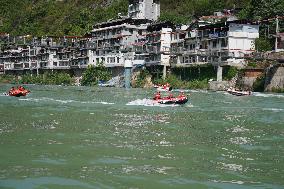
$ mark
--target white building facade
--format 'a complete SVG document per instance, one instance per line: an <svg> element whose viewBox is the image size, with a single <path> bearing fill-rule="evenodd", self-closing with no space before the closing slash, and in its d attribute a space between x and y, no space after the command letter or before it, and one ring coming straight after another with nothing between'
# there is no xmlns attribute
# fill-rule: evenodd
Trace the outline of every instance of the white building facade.
<svg viewBox="0 0 284 189"><path fill-rule="evenodd" d="M158 0L129 0L128 17L138 19L146 19L154 21L158 20L158 19L160 16L160 1Z"/></svg>
<svg viewBox="0 0 284 189"><path fill-rule="evenodd" d="M231 22L221 23L194 28L188 28L187 30L174 32L172 35L171 51L172 59L173 64L177 66L184 66L198 64L202 64L229 65L236 66L241 65L245 63L244 57L249 54L255 51L255 39L259 37L259 26L248 23L244 23L240 21L233 21Z"/></svg>

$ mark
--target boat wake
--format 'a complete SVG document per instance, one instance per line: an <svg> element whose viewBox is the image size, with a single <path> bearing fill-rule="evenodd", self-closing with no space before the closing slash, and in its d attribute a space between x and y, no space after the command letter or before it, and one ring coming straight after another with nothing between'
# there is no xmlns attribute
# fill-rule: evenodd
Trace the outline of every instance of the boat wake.
<svg viewBox="0 0 284 189"><path fill-rule="evenodd" d="M284 95L282 94L269 94L263 93L255 92L254 91L253 96L262 97L271 97L284 98Z"/></svg>
<svg viewBox="0 0 284 189"><path fill-rule="evenodd" d="M284 111L284 109L278 108L264 108L261 110L267 111L280 112Z"/></svg>
<svg viewBox="0 0 284 189"><path fill-rule="evenodd" d="M0 93L0 96L10 96L6 93L2 93L1 95Z"/></svg>
<svg viewBox="0 0 284 189"><path fill-rule="evenodd" d="M73 103L90 104L98 104L109 105L116 104L114 103L107 102L101 101L84 101L68 100L63 100L50 98L44 97L42 98L30 98L20 99L18 100L23 101L40 102L57 102L63 104Z"/></svg>
<svg viewBox="0 0 284 189"><path fill-rule="evenodd" d="M200 89L201 90L187 89L175 89L171 90L174 92L178 92L193 93L206 93L206 95L209 91L208 90L204 90Z"/></svg>
<svg viewBox="0 0 284 189"><path fill-rule="evenodd" d="M127 103L126 105L137 106L151 106L166 107L171 107L180 106L176 104L161 104L154 100L150 99L138 99Z"/></svg>

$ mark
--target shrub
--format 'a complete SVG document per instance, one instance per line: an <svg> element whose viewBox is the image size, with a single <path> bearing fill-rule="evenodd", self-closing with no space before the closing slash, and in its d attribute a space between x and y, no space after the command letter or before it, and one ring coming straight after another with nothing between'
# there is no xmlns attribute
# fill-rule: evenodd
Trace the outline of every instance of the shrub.
<svg viewBox="0 0 284 189"><path fill-rule="evenodd" d="M66 73L52 73L46 72L46 73L38 75L31 75L29 74L23 75L21 81L20 79L20 83L27 84L39 84L56 85L62 85L60 84L68 85L72 84L74 82L70 75Z"/></svg>
<svg viewBox="0 0 284 189"><path fill-rule="evenodd" d="M224 67L223 75L223 79L226 80L230 80L237 75L239 71L238 70L236 67L228 66L229 67Z"/></svg>
<svg viewBox="0 0 284 189"><path fill-rule="evenodd" d="M270 51L272 50L272 46L270 41L268 39L261 37L262 38L258 38L255 40L255 44L257 51L261 52Z"/></svg>
<svg viewBox="0 0 284 189"><path fill-rule="evenodd" d="M178 78L176 75L172 74L170 76L169 74L165 80L159 79L155 80L154 84L155 83L158 84L162 84L169 83L173 88L186 89L207 89L208 87L208 79L204 79L200 80L196 79L189 81L184 81Z"/></svg>
<svg viewBox="0 0 284 189"><path fill-rule="evenodd" d="M12 75L0 75L0 83L18 83L15 81L17 81L16 77Z"/></svg>
<svg viewBox="0 0 284 189"><path fill-rule="evenodd" d="M260 76L259 76L253 84L253 91L258 92L262 92L264 91L265 77L266 76L262 75Z"/></svg>
<svg viewBox="0 0 284 189"><path fill-rule="evenodd" d="M284 93L284 88L279 88L273 87L271 91L277 93Z"/></svg>
<svg viewBox="0 0 284 189"><path fill-rule="evenodd" d="M146 69L142 69L144 70L141 70L138 76L136 82L136 86L134 87L143 87L145 84L147 76L150 76L150 72Z"/></svg>
<svg viewBox="0 0 284 189"><path fill-rule="evenodd" d="M88 86L95 85L97 84L99 80L109 80L111 78L111 74L107 68L103 65L103 62L100 62L96 67L93 65L89 65L85 72L84 71L83 76L81 81L81 85L86 85Z"/></svg>

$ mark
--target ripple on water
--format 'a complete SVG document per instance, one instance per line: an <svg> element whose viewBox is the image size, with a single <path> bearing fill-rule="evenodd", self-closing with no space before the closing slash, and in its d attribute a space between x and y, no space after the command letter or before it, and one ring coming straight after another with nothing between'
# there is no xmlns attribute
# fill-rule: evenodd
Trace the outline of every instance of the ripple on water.
<svg viewBox="0 0 284 189"><path fill-rule="evenodd" d="M174 188L178 186L186 186L186 188L209 188L228 189L232 188L237 189L246 189L265 188L278 189L283 188L280 186L275 184L269 184L258 182L253 181L251 180L247 181L239 180L220 180L216 179L207 181L194 180L185 178L177 177L173 177L175 178L170 178L159 181L162 183L173 187Z"/></svg>
<svg viewBox="0 0 284 189"><path fill-rule="evenodd" d="M38 159L32 161L35 162L50 164L57 165L62 165L66 164L66 160L62 159L55 159L45 158L42 158Z"/></svg>
<svg viewBox="0 0 284 189"><path fill-rule="evenodd" d="M238 125L234 127L226 130L228 133L229 131L233 133L238 133L249 132L250 130L244 127Z"/></svg>
<svg viewBox="0 0 284 189"><path fill-rule="evenodd" d="M246 144L250 144L254 141L253 140L247 137L232 137L234 138L230 138L229 141L233 144L239 144L237 145Z"/></svg>
<svg viewBox="0 0 284 189"><path fill-rule="evenodd" d="M122 168L122 172L126 174L135 174L140 173L149 174L153 174L157 173L158 174L165 174L163 175L169 174L166 172L175 168L173 167L165 167L167 166L158 167L150 165L144 165L142 166L125 166Z"/></svg>
<svg viewBox="0 0 284 189"><path fill-rule="evenodd" d="M56 127L59 123L58 121L54 120L50 121L39 120L32 122L32 126L33 128L38 129L49 130L56 129Z"/></svg>
<svg viewBox="0 0 284 189"><path fill-rule="evenodd" d="M244 144L240 145L240 147L246 150L262 150L266 151L267 150L271 150L271 147L269 146L264 146L256 145L258 146L255 145Z"/></svg>
<svg viewBox="0 0 284 189"><path fill-rule="evenodd" d="M116 158L104 157L106 158L102 158L92 161L91 160L91 164L127 164L128 162L128 161L124 159Z"/></svg>
<svg viewBox="0 0 284 189"><path fill-rule="evenodd" d="M284 109L278 108L264 108L261 110L268 111L276 112L280 112L284 111Z"/></svg>
<svg viewBox="0 0 284 189"><path fill-rule="evenodd" d="M96 185L93 185L76 180L72 179L63 178L57 177L41 177L37 178L28 178L20 180L21 179L12 179L0 180L0 185L1 187L17 189L31 189L45 187L48 185L51 185L60 187L67 187L69 186L76 187L84 189L85 187L86 189L90 188L92 189L96 187L102 187L106 188L108 186L101 184L97 183Z"/></svg>
<svg viewBox="0 0 284 189"><path fill-rule="evenodd" d="M231 163L233 164L229 164L221 162L217 162L217 164L219 167L221 169L230 171L241 172L245 170L243 167L243 165L235 164Z"/></svg>
<svg viewBox="0 0 284 189"><path fill-rule="evenodd" d="M14 132L15 129L17 129L17 126L12 127L14 126L10 123L5 122L1 122L0 125L0 135L6 133L10 133Z"/></svg>

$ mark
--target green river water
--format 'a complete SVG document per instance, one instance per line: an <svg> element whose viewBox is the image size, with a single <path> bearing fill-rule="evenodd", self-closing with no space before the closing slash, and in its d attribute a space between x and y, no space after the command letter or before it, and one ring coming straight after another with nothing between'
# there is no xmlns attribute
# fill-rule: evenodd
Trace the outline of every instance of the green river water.
<svg viewBox="0 0 284 189"><path fill-rule="evenodd" d="M271 189L284 188L284 94L254 93L254 96L242 97L232 96L224 92L190 91L190 101L182 106L161 106L153 105L150 99L155 90L107 88L73 87L59 86L42 86L30 85L25 87L32 91L28 96L19 98L2 95L12 86L0 84L0 189L55 189L130 188L134 189L143 188L194 188L198 189L215 188L230 188L234 189L253 188L267 188Z"/></svg>

